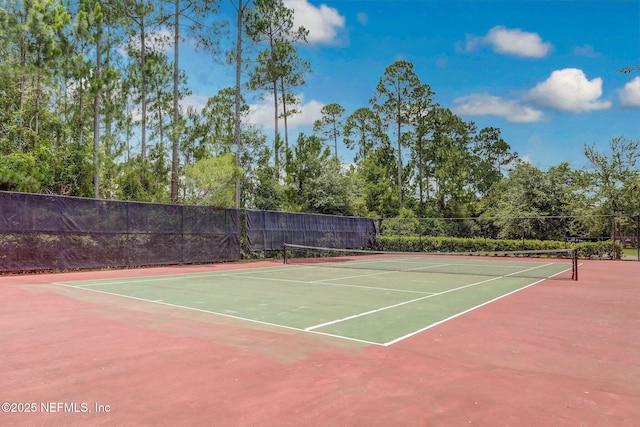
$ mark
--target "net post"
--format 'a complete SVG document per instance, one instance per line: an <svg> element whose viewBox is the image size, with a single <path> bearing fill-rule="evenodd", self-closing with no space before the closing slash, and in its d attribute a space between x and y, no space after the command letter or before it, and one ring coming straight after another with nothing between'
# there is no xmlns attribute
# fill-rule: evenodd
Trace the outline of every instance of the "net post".
<svg viewBox="0 0 640 427"><path fill-rule="evenodd" d="M574 281L578 281L578 253L577 249L574 248L572 251L572 255L573 273L573 279Z"/></svg>
<svg viewBox="0 0 640 427"><path fill-rule="evenodd" d="M283 263L286 264L287 264L287 244L285 243L283 243Z"/></svg>

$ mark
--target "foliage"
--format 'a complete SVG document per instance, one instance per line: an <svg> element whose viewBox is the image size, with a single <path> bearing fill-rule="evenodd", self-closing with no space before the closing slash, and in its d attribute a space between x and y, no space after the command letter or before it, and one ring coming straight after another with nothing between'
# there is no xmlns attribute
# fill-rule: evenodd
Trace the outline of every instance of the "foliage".
<svg viewBox="0 0 640 427"><path fill-rule="evenodd" d="M416 92L424 89L413 69L413 64L407 61L396 61L385 69L383 75L380 79L373 97L370 102L374 108L388 124L393 125L397 140L396 154L397 158L397 172L398 206L400 210L403 206L403 162L402 158L403 144L403 129L410 121L409 113L412 103L416 97Z"/></svg>
<svg viewBox="0 0 640 427"><path fill-rule="evenodd" d="M355 162L365 162L371 150L382 140L389 137L383 131L383 126L379 116L367 107L361 107L354 111L346 120L343 128L344 142L346 147L350 149L357 149L355 157Z"/></svg>
<svg viewBox="0 0 640 427"><path fill-rule="evenodd" d="M314 127L315 136L301 135L295 143L289 145L286 119L299 111L297 91L312 68L298 50L307 37L307 29L294 25L293 14L283 1L257 0L236 2L239 15L238 41L245 30L250 43L244 57L237 41L236 71L248 70L248 85L225 88L210 98L203 109L180 109L180 100L190 93L189 83L178 62L179 40L187 36L215 59L223 25L216 1L169 0L161 2L64 2L56 0L6 0L0 14L0 189L79 196L162 202L212 203L228 206L231 200L245 208L305 211L409 220L409 225L398 223L398 233L413 233L412 218L474 217L499 218L483 224L481 232L489 237L513 238L522 236L544 239L578 236L608 237L624 233L634 225L624 218L612 224L611 215L632 219L640 210L640 142L620 136L612 138L608 146L585 145L584 154L591 167L577 172L565 163L543 170L521 161L497 126L480 129L436 103L431 87L421 81L410 61L397 61L387 66L373 91L370 106L357 106L349 112L336 101L325 105ZM277 128L270 142L262 129L245 123L249 108L239 92L248 88L274 98L274 124L285 118L283 138ZM415 232L436 234L477 235L479 224L433 220L433 225L420 221ZM353 165L339 164L338 155L341 143L355 154ZM173 31L170 37L161 36L163 26ZM173 45L172 57L165 52ZM565 219L578 214L581 219ZM621 71L636 71L636 66Z"/></svg>
<svg viewBox="0 0 640 427"><path fill-rule="evenodd" d="M451 252L455 253L472 252L514 252L528 250L576 249L579 258L594 259L620 259L621 248L618 242L614 244L610 241L597 242L567 243L562 241L516 240L500 239L496 240L475 238L463 238L400 236L378 236L375 249L385 251L426 252Z"/></svg>
<svg viewBox="0 0 640 427"><path fill-rule="evenodd" d="M577 180L577 173L570 168L568 164L564 163L547 171L543 171L528 163L521 162L511 171L508 177L495 184L491 205L482 216L497 218L492 224L497 230L497 238L511 238L522 236L523 230L530 238L561 238L563 230L556 222L550 221L543 223L534 218L551 216L557 218L572 215L580 202L580 196L574 192ZM578 225L574 223L574 231L577 232Z"/></svg>
<svg viewBox="0 0 640 427"><path fill-rule="evenodd" d="M500 128L489 127L481 130L474 138L472 152L477 160L476 165L473 169L473 176L476 189L481 197L485 197L491 192L493 185L498 183L504 176L505 168L513 167L518 159L518 154L511 151L510 145L502 139Z"/></svg>
<svg viewBox="0 0 640 427"><path fill-rule="evenodd" d="M7 156L0 157L0 190L6 191L37 192L40 188L40 183L36 177L40 172L36 169L35 160L31 154L14 153Z"/></svg>
<svg viewBox="0 0 640 427"><path fill-rule="evenodd" d="M383 218L396 216L399 210L397 204L397 188L394 181L394 176L396 172L393 149L387 144L384 144L375 149L362 163L362 167L358 169L357 173L361 178L364 183L363 194L367 210L374 216L385 217Z"/></svg>
<svg viewBox="0 0 640 427"><path fill-rule="evenodd" d="M382 221L381 228L381 234L384 236L413 236L417 234L419 227L419 221L415 213L408 209L404 208L400 210L398 217L392 218Z"/></svg>
<svg viewBox="0 0 640 427"><path fill-rule="evenodd" d="M249 74L249 87L253 90L260 90L270 94L273 98L274 106L274 171L277 179L280 173L280 160L278 146L279 131L278 127L279 111L279 99L282 99L285 110L283 115L285 119L291 114L286 111L287 101L292 100L288 94L288 88L304 85L304 76L310 68L307 62L299 58L294 43L299 42L305 42L308 32L304 27L294 27L293 16L293 11L287 8L283 0L254 0L254 8L248 11L245 23L245 32L255 43L264 45L265 49L259 52L255 61L255 65ZM288 133L285 125L285 149L288 149ZM280 81L281 87L277 88Z"/></svg>
<svg viewBox="0 0 640 427"><path fill-rule="evenodd" d="M633 214L640 211L640 205L638 195L638 181L640 177L640 140L629 140L622 136L610 139L609 149L610 153L597 151L594 144L585 146L584 152L592 167L587 176L587 184L591 194L591 204L593 208L607 214Z"/></svg>
<svg viewBox="0 0 640 427"><path fill-rule="evenodd" d="M334 146L334 155L337 160L338 156L338 139L343 133L342 115L344 114L345 110L342 106L336 103L332 103L322 107L321 112L322 116L321 119L315 121L313 127L315 132L320 133L321 140Z"/></svg>
<svg viewBox="0 0 640 427"><path fill-rule="evenodd" d="M198 161L192 165L187 166L185 173L186 177L186 192L185 203L192 204L210 205L215 207L228 208L233 207L235 203L235 183L238 175L243 173L236 165L234 154L228 153L215 157L205 158Z"/></svg>
<svg viewBox="0 0 640 427"><path fill-rule="evenodd" d="M352 185L352 181L349 175L340 170L340 166L336 159L331 157L329 148L324 148L321 140L315 136L306 137L304 134L300 134L294 149L290 155L291 159L287 171L287 186L285 192L289 210L327 214L346 215L352 215L354 211L350 196Z"/></svg>

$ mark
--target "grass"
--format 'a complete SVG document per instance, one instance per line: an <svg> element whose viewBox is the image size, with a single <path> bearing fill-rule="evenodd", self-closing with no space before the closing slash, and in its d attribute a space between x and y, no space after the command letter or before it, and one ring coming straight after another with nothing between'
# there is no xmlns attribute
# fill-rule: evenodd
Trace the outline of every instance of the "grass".
<svg viewBox="0 0 640 427"><path fill-rule="evenodd" d="M623 259L628 259L632 258L634 259L638 259L638 249L636 248L623 248L622 251L622 255Z"/></svg>

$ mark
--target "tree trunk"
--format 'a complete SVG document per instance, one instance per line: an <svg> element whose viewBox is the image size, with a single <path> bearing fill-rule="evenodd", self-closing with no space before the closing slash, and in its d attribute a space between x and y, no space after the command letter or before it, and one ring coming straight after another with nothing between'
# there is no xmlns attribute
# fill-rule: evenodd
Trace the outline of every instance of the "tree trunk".
<svg viewBox="0 0 640 427"><path fill-rule="evenodd" d="M179 96L179 65L178 61L179 51L179 26L180 0L175 0L174 31L174 47L173 100L173 121L172 144L171 182L171 204L177 204L178 200L178 146Z"/></svg>
<svg viewBox="0 0 640 427"><path fill-rule="evenodd" d="M101 54L100 37L98 37L96 43L96 87L94 97L93 128L93 154L94 176L93 180L94 182L94 197L99 199L99 191L100 187L99 182L99 140L100 136L99 125L99 116L100 100L101 86L100 82L101 76Z"/></svg>
<svg viewBox="0 0 640 427"><path fill-rule="evenodd" d="M401 141L401 120L399 119L397 124L398 126L398 153L397 157L398 161L397 160L398 172L398 195L399 207L400 211L403 207L402 186L402 155L401 150L402 146Z"/></svg>
<svg viewBox="0 0 640 427"><path fill-rule="evenodd" d="M142 86L141 95L141 147L142 163L146 164L146 154L147 150L146 145L146 126L147 104L147 95L146 72L145 68L146 64L145 29L144 18L144 14L142 14L140 19L141 37L141 84Z"/></svg>
<svg viewBox="0 0 640 427"><path fill-rule="evenodd" d="M235 102L234 125L234 143L236 147L236 166L240 168L241 144L241 82L242 60L242 32L244 9L243 0L238 0L237 30L236 47L235 91ZM235 189L235 205L236 209L240 209L241 199L241 176L239 175L236 180Z"/></svg>
<svg viewBox="0 0 640 427"><path fill-rule="evenodd" d="M288 141L288 124L286 104L286 98L284 82L283 76L280 80L281 82L281 92L283 100L282 99L283 111L284 126L285 146L285 171L289 164L288 151L289 146Z"/></svg>
<svg viewBox="0 0 640 427"><path fill-rule="evenodd" d="M276 180L280 178L279 169L279 145L278 141L279 137L278 126L278 112L277 79L273 83L274 107L274 124L275 128L274 139L274 176Z"/></svg>

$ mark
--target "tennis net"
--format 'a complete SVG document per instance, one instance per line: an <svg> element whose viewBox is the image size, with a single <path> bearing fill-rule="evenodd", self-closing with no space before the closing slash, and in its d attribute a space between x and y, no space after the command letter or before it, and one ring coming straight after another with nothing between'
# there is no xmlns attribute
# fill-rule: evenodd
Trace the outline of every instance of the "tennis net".
<svg viewBox="0 0 640 427"><path fill-rule="evenodd" d="M372 270L382 270L412 273L452 274L500 277L520 277L540 279L578 280L578 263L576 251L572 249L535 250L525 251L434 253L430 252L398 252L352 249L341 249L285 244L283 250L285 264L315 266L326 268L346 268Z"/></svg>

